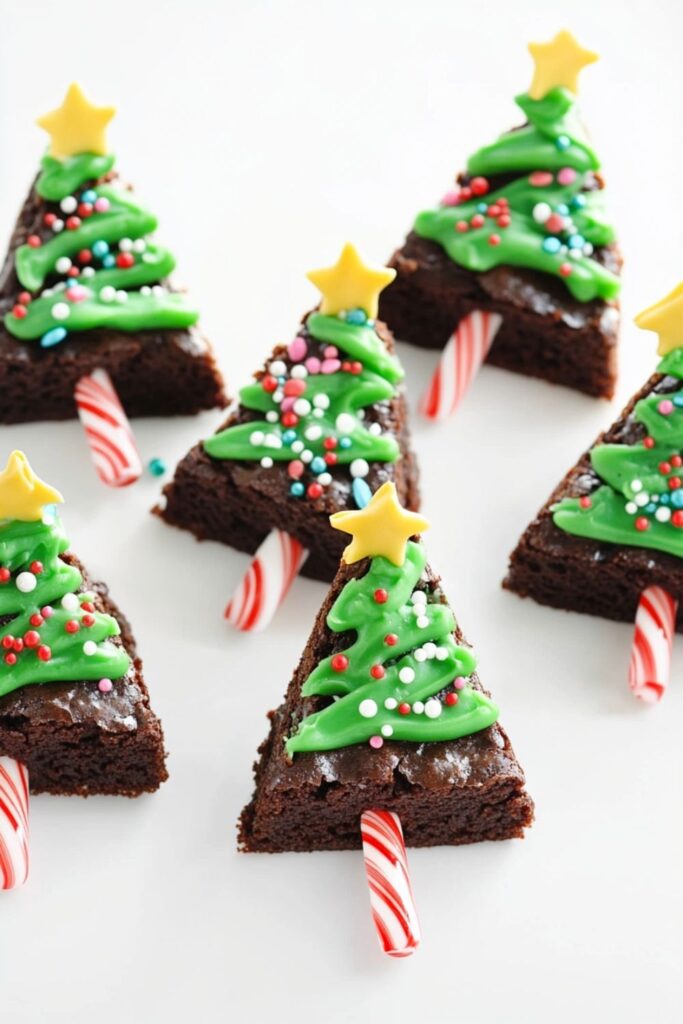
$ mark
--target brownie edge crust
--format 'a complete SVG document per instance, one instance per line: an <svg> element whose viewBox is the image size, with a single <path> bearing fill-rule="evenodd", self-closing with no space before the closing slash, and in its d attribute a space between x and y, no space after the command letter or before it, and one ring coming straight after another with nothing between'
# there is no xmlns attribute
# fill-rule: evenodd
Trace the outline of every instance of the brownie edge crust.
<svg viewBox="0 0 683 1024"><path fill-rule="evenodd" d="M243 852L274 852L353 849L361 846L359 823L361 812L374 807L397 812L400 817L408 846L457 845L480 841L521 837L533 819L533 802L524 789L524 775L505 732L498 724L456 741L421 744L390 742L377 751L364 744L318 753L296 754L290 762L285 754L284 741L302 712L301 686L317 663L336 649L341 639L325 625L329 609L347 580L366 571L367 562L342 566L322 608L282 706L270 714L271 729L255 765L256 792L240 817L238 846ZM456 634L459 643L467 644L460 633ZM475 674L472 685L482 688ZM306 702L307 713L316 705Z"/></svg>

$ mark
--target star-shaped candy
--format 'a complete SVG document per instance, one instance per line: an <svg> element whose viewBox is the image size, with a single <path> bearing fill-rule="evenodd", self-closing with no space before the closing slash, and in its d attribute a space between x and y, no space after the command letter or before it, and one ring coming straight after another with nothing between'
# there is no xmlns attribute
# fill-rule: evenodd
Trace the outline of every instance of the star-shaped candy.
<svg viewBox="0 0 683 1024"><path fill-rule="evenodd" d="M61 494L38 478L32 470L23 452L15 450L10 454L5 469L0 472L0 520L18 520L26 522L41 520L43 506L64 501Z"/></svg>
<svg viewBox="0 0 683 1024"><path fill-rule="evenodd" d="M404 564L408 539L429 527L429 521L422 516L404 509L399 503L394 482L387 482L379 488L365 508L357 511L344 511L333 514L330 518L331 526L352 535L353 541L345 550L342 557L348 565L367 557L383 557L399 567Z"/></svg>
<svg viewBox="0 0 683 1024"><path fill-rule="evenodd" d="M663 356L676 349L683 346L683 280L669 293L656 303L641 312L635 319L636 324L643 329L655 331L659 336L658 353Z"/></svg>
<svg viewBox="0 0 683 1024"><path fill-rule="evenodd" d="M98 107L89 102L78 83L71 83L61 106L38 119L37 124L46 130L51 137L50 155L59 159L82 153L105 155L108 151L106 140L106 127L115 114L115 107Z"/></svg>
<svg viewBox="0 0 683 1024"><path fill-rule="evenodd" d="M548 43L530 43L528 48L535 62L535 70L529 94L532 99L540 100L554 87L564 87L576 94L578 90L578 76L582 68L598 60L597 54L582 47L569 31L563 29Z"/></svg>
<svg viewBox="0 0 683 1024"><path fill-rule="evenodd" d="M342 311L362 309L368 318L374 319L377 315L379 293L394 280L396 273L394 269L382 267L371 267L363 261L356 248L348 242L344 247L336 264L331 267L312 271L307 274L308 279L318 288L322 295L321 313L331 315L335 315Z"/></svg>

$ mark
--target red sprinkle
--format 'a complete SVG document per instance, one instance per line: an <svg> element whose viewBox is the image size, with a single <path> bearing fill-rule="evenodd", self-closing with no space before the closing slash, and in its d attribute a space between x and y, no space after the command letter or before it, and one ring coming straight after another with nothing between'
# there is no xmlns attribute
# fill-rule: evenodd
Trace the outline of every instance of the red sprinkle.
<svg viewBox="0 0 683 1024"><path fill-rule="evenodd" d="M500 235L494 233L494 234L490 235L488 240L490 245L495 246L499 245L501 241Z"/></svg>
<svg viewBox="0 0 683 1024"><path fill-rule="evenodd" d="M283 390L284 395L289 397L300 396L306 391L306 384L304 380L296 378L288 380L284 385Z"/></svg>
<svg viewBox="0 0 683 1024"><path fill-rule="evenodd" d="M506 228L510 226L511 222L511 217L507 214L502 214L498 217L496 222L498 226L502 228Z"/></svg>
<svg viewBox="0 0 683 1024"><path fill-rule="evenodd" d="M469 224L464 220L460 220L455 223L455 230L461 233L466 233L469 229Z"/></svg>
<svg viewBox="0 0 683 1024"><path fill-rule="evenodd" d="M14 639L13 635L7 635L2 638L1 644L2 642L2 647L6 650L11 649L13 645Z"/></svg>
<svg viewBox="0 0 683 1024"><path fill-rule="evenodd" d="M389 646L395 646L398 641L398 634L391 633L386 635L384 639L384 643Z"/></svg>
<svg viewBox="0 0 683 1024"><path fill-rule="evenodd" d="M459 699L458 695L454 692L448 692L445 697L445 703L450 706L454 706L458 703Z"/></svg>
<svg viewBox="0 0 683 1024"><path fill-rule="evenodd" d="M670 461L673 467L680 468L683 464L683 458L679 455L675 454L671 456Z"/></svg>
<svg viewBox="0 0 683 1024"><path fill-rule="evenodd" d="M654 448L656 443L654 438L649 436L643 439L643 444L645 448L650 449Z"/></svg>
<svg viewBox="0 0 683 1024"><path fill-rule="evenodd" d="M119 252L116 258L116 263L119 268L126 269L131 268L135 262L135 258L131 252ZM68 227L68 220L67 225Z"/></svg>
<svg viewBox="0 0 683 1024"><path fill-rule="evenodd" d="M19 295L17 300L19 304L26 306L30 304L32 298L29 292L23 290Z"/></svg>
<svg viewBox="0 0 683 1024"><path fill-rule="evenodd" d="M284 427L293 427L297 425L299 421L298 417L293 411L289 411L282 414L281 421Z"/></svg>
<svg viewBox="0 0 683 1024"><path fill-rule="evenodd" d="M572 272L571 264L566 262L560 265L559 271L560 275L564 277L570 276Z"/></svg>
<svg viewBox="0 0 683 1024"><path fill-rule="evenodd" d="M83 202L78 205L78 213L81 218L86 218L92 215L93 211L93 205L90 203L85 203Z"/></svg>
<svg viewBox="0 0 683 1024"><path fill-rule="evenodd" d="M40 643L40 637L37 631L33 630L28 630L24 635L24 642L27 648L32 648L38 646Z"/></svg>
<svg viewBox="0 0 683 1024"><path fill-rule="evenodd" d="M485 222L485 217L481 214L476 214L471 217L470 223L473 228L479 228L483 226Z"/></svg>
<svg viewBox="0 0 683 1024"><path fill-rule="evenodd" d="M558 214L554 213L545 221L544 227L548 232L553 233L560 232L564 226L564 218Z"/></svg>
<svg viewBox="0 0 683 1024"><path fill-rule="evenodd" d="M47 645L41 645L38 649L36 653L38 658L42 661L46 661L50 660L51 656L51 648Z"/></svg>
<svg viewBox="0 0 683 1024"><path fill-rule="evenodd" d="M320 483L314 482L309 485L307 489L307 493L308 497L314 500L318 498L322 495L323 491L323 487Z"/></svg>
<svg viewBox="0 0 683 1024"><path fill-rule="evenodd" d="M44 567L42 563L38 560L34 560L30 565L30 571L35 575L39 575L44 572Z"/></svg>
<svg viewBox="0 0 683 1024"><path fill-rule="evenodd" d="M363 369L363 365L360 361L355 361L351 363L351 367L350 372L355 375L359 375Z"/></svg>
<svg viewBox="0 0 683 1024"><path fill-rule="evenodd" d="M4 584L8 582L11 578L11 574L9 570L4 567L0 567L0 584Z"/></svg>
<svg viewBox="0 0 683 1024"><path fill-rule="evenodd" d="M476 176L470 182L471 193L476 196L484 196L489 190L489 184L486 178L482 176Z"/></svg>
<svg viewBox="0 0 683 1024"><path fill-rule="evenodd" d="M92 252L88 249L84 249L79 252L77 257L79 262L82 264L86 264L91 262L92 258Z"/></svg>
<svg viewBox="0 0 683 1024"><path fill-rule="evenodd" d="M382 665L376 664L371 667L370 674L374 679L378 680L384 678L385 674L385 670Z"/></svg>
<svg viewBox="0 0 683 1024"><path fill-rule="evenodd" d="M16 304L12 310L12 314L15 318L22 319L26 317L27 313L26 307L20 304Z"/></svg>
<svg viewBox="0 0 683 1024"><path fill-rule="evenodd" d="M342 654L335 654L331 661L331 667L336 672L343 672L348 668L349 662L348 658Z"/></svg>
<svg viewBox="0 0 683 1024"><path fill-rule="evenodd" d="M39 627L43 625L44 621L43 617L38 613L33 613L30 618L30 624L35 627Z"/></svg>
<svg viewBox="0 0 683 1024"><path fill-rule="evenodd" d="M326 464L331 466L336 464L338 460L336 453L332 452L327 452L324 457L324 460Z"/></svg>
<svg viewBox="0 0 683 1024"><path fill-rule="evenodd" d="M329 451L337 447L337 439L334 437L328 437L324 439L323 444L324 448Z"/></svg>
<svg viewBox="0 0 683 1024"><path fill-rule="evenodd" d="M11 652L4 655L4 660L8 665L12 665L16 664L17 658L16 654Z"/></svg>
<svg viewBox="0 0 683 1024"><path fill-rule="evenodd" d="M92 612L96 609L93 603L89 601L81 601L81 610L88 612Z"/></svg>
<svg viewBox="0 0 683 1024"><path fill-rule="evenodd" d="M27 237L27 243L30 247L35 248L40 247L41 243L40 237L34 234Z"/></svg>
<svg viewBox="0 0 683 1024"><path fill-rule="evenodd" d="M487 216L494 218L498 217L501 213L501 207L497 204L490 204L487 210Z"/></svg>
<svg viewBox="0 0 683 1024"><path fill-rule="evenodd" d="M592 499L588 496L582 496L579 500L579 504L581 508L588 509L592 507Z"/></svg>
<svg viewBox="0 0 683 1024"><path fill-rule="evenodd" d="M80 627L79 623L75 620L72 619L67 621L65 625L65 631L71 634L74 634L79 631Z"/></svg>
<svg viewBox="0 0 683 1024"><path fill-rule="evenodd" d="M683 510L678 510L672 514L671 521L672 525L676 527L683 527Z"/></svg>
<svg viewBox="0 0 683 1024"><path fill-rule="evenodd" d="M405 715L409 714L411 709L410 705L406 702L402 702L398 707L399 714Z"/></svg>
<svg viewBox="0 0 683 1024"><path fill-rule="evenodd" d="M94 615L88 613L83 616L82 621L83 625L87 627L91 627L95 625L96 620Z"/></svg>
<svg viewBox="0 0 683 1024"><path fill-rule="evenodd" d="M55 213L49 212L43 215L43 222L45 226L50 227L53 225L57 218Z"/></svg>
<svg viewBox="0 0 683 1024"><path fill-rule="evenodd" d="M376 603L381 604L385 603L388 599L388 592L384 588L379 588L375 590L373 597Z"/></svg>
<svg viewBox="0 0 683 1024"><path fill-rule="evenodd" d="M81 225L81 219L77 216L71 216L67 218L65 223L67 230L77 230Z"/></svg>
<svg viewBox="0 0 683 1024"><path fill-rule="evenodd" d="M664 475L668 475L671 471L672 467L670 462L664 461L660 462L658 467L660 474Z"/></svg>
<svg viewBox="0 0 683 1024"><path fill-rule="evenodd" d="M275 377L267 373L262 379L261 383L263 388L266 392L271 393L275 391L278 387L278 383Z"/></svg>
<svg viewBox="0 0 683 1024"><path fill-rule="evenodd" d="M22 638L15 638L13 641L12 647L15 652L19 653L23 650L24 646L24 642Z"/></svg>
<svg viewBox="0 0 683 1024"><path fill-rule="evenodd" d="M642 532L646 531L649 527L649 522L647 518L643 516L639 516L635 521L635 526L636 530ZM672 515L672 523L674 517ZM683 515L682 517L682 524L683 522Z"/></svg>
<svg viewBox="0 0 683 1024"><path fill-rule="evenodd" d="M678 476L671 476L668 481L668 487L673 490L673 489L677 489L681 487L681 478Z"/></svg>
<svg viewBox="0 0 683 1024"><path fill-rule="evenodd" d="M531 174L529 178L529 183L535 187L543 187L552 184L553 180L553 176L550 172L544 171L536 171Z"/></svg>

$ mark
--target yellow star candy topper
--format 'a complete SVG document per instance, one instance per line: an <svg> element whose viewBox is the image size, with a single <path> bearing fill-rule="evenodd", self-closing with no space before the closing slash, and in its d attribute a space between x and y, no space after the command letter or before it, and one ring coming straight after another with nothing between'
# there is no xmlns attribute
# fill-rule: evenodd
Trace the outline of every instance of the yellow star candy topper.
<svg viewBox="0 0 683 1024"><path fill-rule="evenodd" d="M535 70L529 94L532 99L540 100L554 87L564 87L576 94L578 90L578 74L583 68L599 59L598 54L583 48L569 31L563 29L548 43L529 43L528 48L535 63Z"/></svg>
<svg viewBox="0 0 683 1024"><path fill-rule="evenodd" d="M334 266L308 272L307 277L319 290L323 297L320 309L323 314L332 315L358 308L363 310L369 319L375 319L378 311L378 300L380 292L395 279L396 273L394 269L382 267L371 267L363 261L354 245L347 243L344 247L339 258Z"/></svg>
<svg viewBox="0 0 683 1024"><path fill-rule="evenodd" d="M0 520L13 519L28 522L42 520L42 506L64 501L61 494L38 478L32 470L23 452L16 450L9 455L6 467L0 473Z"/></svg>
<svg viewBox="0 0 683 1024"><path fill-rule="evenodd" d="M357 511L343 511L333 514L330 518L331 526L352 535L354 541L344 550L342 558L348 565L367 557L384 557L398 567L404 564L406 555L406 546L410 537L421 532L429 527L429 521L422 516L404 509L399 503L394 482L387 482L378 489L366 507Z"/></svg>
<svg viewBox="0 0 683 1024"><path fill-rule="evenodd" d="M108 151L106 139L106 128L116 113L115 107L97 107L89 101L77 83L73 83L69 86L62 106L44 115L37 120L37 124L49 133L51 140L49 152L51 156L60 159L83 153L92 153L98 155L106 155Z"/></svg>
<svg viewBox="0 0 683 1024"><path fill-rule="evenodd" d="M659 335L658 354L663 356L674 350L683 346L683 281L658 302L647 308L635 317L636 324L643 329L655 331Z"/></svg>

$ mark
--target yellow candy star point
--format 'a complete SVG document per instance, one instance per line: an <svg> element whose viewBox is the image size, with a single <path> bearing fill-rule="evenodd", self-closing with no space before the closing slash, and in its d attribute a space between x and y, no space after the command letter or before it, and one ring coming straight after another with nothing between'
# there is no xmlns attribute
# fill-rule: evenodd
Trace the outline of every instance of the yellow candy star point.
<svg viewBox="0 0 683 1024"><path fill-rule="evenodd" d="M82 153L92 153L104 156L108 151L106 139L106 128L116 112L114 107L97 107L89 101L77 83L71 83L61 106L39 118L36 123L49 133L51 141L49 155L59 159Z"/></svg>
<svg viewBox="0 0 683 1024"><path fill-rule="evenodd" d="M16 450L10 454L5 468L0 473L0 520L13 519L28 522L42 520L42 509L44 505L62 502L63 498L60 493L38 478L31 468L23 452Z"/></svg>
<svg viewBox="0 0 683 1024"><path fill-rule="evenodd" d="M357 249L348 242L344 247L336 264L328 268L323 268L309 272L306 277L319 289L323 297L320 308L323 314L336 315L341 311L361 308L369 318L373 319L377 317L379 293L396 277L396 271L391 268L370 266L363 261Z"/></svg>
<svg viewBox="0 0 683 1024"><path fill-rule="evenodd" d="M635 322L639 327L656 332L659 337L657 353L663 356L676 349L683 347L683 280L670 292L656 303L645 309L635 317Z"/></svg>
<svg viewBox="0 0 683 1024"><path fill-rule="evenodd" d="M579 73L583 68L599 59L598 54L583 48L569 31L563 29L548 43L529 43L528 48L535 63L535 70L529 94L532 99L541 100L553 87L564 87L577 94Z"/></svg>
<svg viewBox="0 0 683 1024"><path fill-rule="evenodd" d="M394 483L388 482L379 488L365 508L358 510L344 511L333 514L330 518L331 526L352 535L353 541L345 550L342 557L344 562L351 564L367 557L383 557L400 567L405 561L407 543L411 536L420 533L429 527L429 521L419 514L408 511L400 505Z"/></svg>

